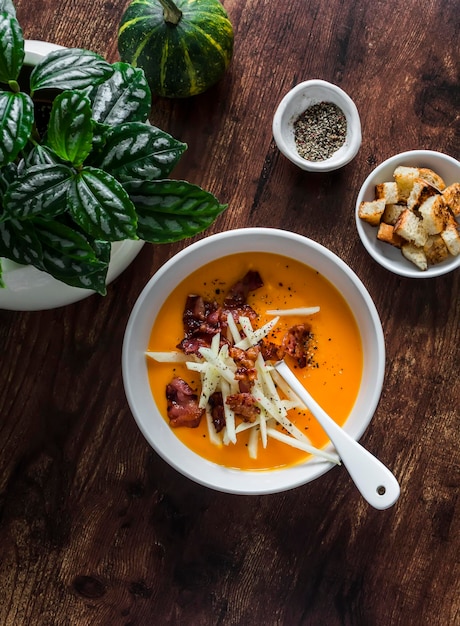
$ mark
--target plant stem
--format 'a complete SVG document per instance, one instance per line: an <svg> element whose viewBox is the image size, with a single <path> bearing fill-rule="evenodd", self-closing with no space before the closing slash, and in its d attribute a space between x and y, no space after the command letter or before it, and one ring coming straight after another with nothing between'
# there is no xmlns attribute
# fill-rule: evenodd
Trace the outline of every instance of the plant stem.
<svg viewBox="0 0 460 626"><path fill-rule="evenodd" d="M163 14L165 21L173 25L177 25L182 17L182 12L176 5L172 0L159 0L163 8Z"/></svg>
<svg viewBox="0 0 460 626"><path fill-rule="evenodd" d="M20 91L20 87L17 81L15 80L11 80L8 82L9 86L14 93L19 93Z"/></svg>

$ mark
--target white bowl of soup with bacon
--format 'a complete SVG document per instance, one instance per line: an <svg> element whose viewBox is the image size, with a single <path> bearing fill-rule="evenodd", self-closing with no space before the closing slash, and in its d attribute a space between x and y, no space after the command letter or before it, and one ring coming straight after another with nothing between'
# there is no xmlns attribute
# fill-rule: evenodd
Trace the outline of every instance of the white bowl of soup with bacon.
<svg viewBox="0 0 460 626"><path fill-rule="evenodd" d="M274 368L277 361L284 360L321 407L355 439L359 439L372 419L381 395L385 365L385 348L380 320L373 301L358 277L338 256L314 241L287 231L265 228L246 228L215 234L192 244L167 261L145 286L132 311L125 334L122 359L123 379L128 402L137 424L151 446L167 462L186 477L215 490L237 494L260 494L284 491L312 481L341 463L338 455L319 424Z"/></svg>

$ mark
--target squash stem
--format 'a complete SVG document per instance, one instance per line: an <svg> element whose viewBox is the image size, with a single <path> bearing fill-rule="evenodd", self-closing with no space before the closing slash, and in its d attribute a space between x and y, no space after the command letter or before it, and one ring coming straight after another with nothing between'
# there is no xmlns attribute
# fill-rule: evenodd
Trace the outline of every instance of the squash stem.
<svg viewBox="0 0 460 626"><path fill-rule="evenodd" d="M177 25L182 17L182 12L176 5L172 0L159 0L163 8L163 12L164 20L169 23L173 25Z"/></svg>

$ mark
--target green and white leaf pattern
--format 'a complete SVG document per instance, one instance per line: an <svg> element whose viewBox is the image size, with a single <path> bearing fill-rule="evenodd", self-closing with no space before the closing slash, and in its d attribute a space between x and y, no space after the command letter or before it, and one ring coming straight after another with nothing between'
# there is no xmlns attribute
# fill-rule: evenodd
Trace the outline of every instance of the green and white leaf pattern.
<svg viewBox="0 0 460 626"><path fill-rule="evenodd" d="M16 10L12 0L0 0L0 12L5 12L9 14L14 17L16 17Z"/></svg>
<svg viewBox="0 0 460 626"><path fill-rule="evenodd" d="M86 232L96 238L106 241L115 241L127 239L137 239L137 218L135 209L127 193L119 182L108 173L96 168L87 166L75 175L68 197L70 213L75 222Z"/></svg>
<svg viewBox="0 0 460 626"><path fill-rule="evenodd" d="M15 160L20 152L26 144L32 131L34 116L34 107L31 98L25 93L0 92L0 167Z"/></svg>
<svg viewBox="0 0 460 626"><path fill-rule="evenodd" d="M40 89L50 88L63 90L70 89L83 89L107 80L113 73L113 67L96 53L78 48L67 48L61 50L57 50L49 54L33 69L30 80L30 85L32 93Z"/></svg>
<svg viewBox="0 0 460 626"><path fill-rule="evenodd" d="M97 122L113 126L129 121L135 121L146 122L150 111L151 92L143 71L125 63L118 62L112 65L115 70L112 76L106 81L88 92L92 103L93 119Z"/></svg>
<svg viewBox="0 0 460 626"><path fill-rule="evenodd" d="M84 235L76 230L56 220L46 220L42 218L36 218L33 222L43 247L59 250L68 258L81 261L83 260L89 264L94 263L96 269L98 269L100 261L97 257L93 248Z"/></svg>
<svg viewBox="0 0 460 626"><path fill-rule="evenodd" d="M129 122L112 128L107 132L105 145L100 155L99 167L110 172L122 183L134 180L154 180L166 178L170 173L187 147L186 145L158 128L139 122Z"/></svg>
<svg viewBox="0 0 460 626"><path fill-rule="evenodd" d="M0 12L0 82L7 84L11 81L17 80L24 61L24 41L21 27L14 16L8 12Z"/></svg>
<svg viewBox="0 0 460 626"><path fill-rule="evenodd" d="M42 248L32 223L29 221L20 221L12 219L5 222L0 222L0 257L4 257L24 265L32 265L41 268Z"/></svg>
<svg viewBox="0 0 460 626"><path fill-rule="evenodd" d="M15 179L17 175L18 170L18 166L14 163L10 163L0 169L0 200L2 200L5 193L8 187Z"/></svg>
<svg viewBox="0 0 460 626"><path fill-rule="evenodd" d="M73 286L94 290L104 295L106 291L105 281L108 267L108 261L97 258L94 250L84 235L69 227L54 220L35 219L34 224L41 241L43 250L43 266L45 270L59 280Z"/></svg>
<svg viewBox="0 0 460 626"><path fill-rule="evenodd" d="M145 181L139 184L130 183L125 186L136 208L138 219L138 234L139 238L152 243L166 243L178 241L186 237L190 237L209 227L219 214L225 210L226 205L221 205L213 195L197 186L184 181L164 180L160 181Z"/></svg>
<svg viewBox="0 0 460 626"><path fill-rule="evenodd" d="M24 164L25 167L32 167L38 165L50 165L55 164L62 163L55 153L48 147L45 145L36 144L30 151L26 156L26 160Z"/></svg>
<svg viewBox="0 0 460 626"><path fill-rule="evenodd" d="M72 184L73 170L66 165L53 164L49 165L39 165L25 170L24 174L9 186L4 196L4 214L0 219L16 219L23 220L33 216L54 217L64 212L67 208L67 194Z"/></svg>

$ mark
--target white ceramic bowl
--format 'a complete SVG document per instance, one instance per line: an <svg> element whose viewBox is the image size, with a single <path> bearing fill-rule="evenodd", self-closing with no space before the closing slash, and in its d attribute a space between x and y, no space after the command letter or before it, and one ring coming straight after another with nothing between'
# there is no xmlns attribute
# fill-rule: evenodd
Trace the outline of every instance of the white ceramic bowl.
<svg viewBox="0 0 460 626"><path fill-rule="evenodd" d="M401 276L412 278L429 278L443 275L460 267L460 256L452 256L438 264L429 266L427 270L422 271L404 257L399 249L387 243L379 241L376 236L378 230L358 217L358 210L362 201L372 201L375 196L375 185L380 183L393 181L393 171L399 166L407 166L428 168L433 170L443 178L447 185L460 181L460 162L454 158L440 152L425 150L414 150L398 154L384 161L371 172L363 184L359 192L356 203L355 216L358 233L364 246L373 259L388 270Z"/></svg>
<svg viewBox="0 0 460 626"><path fill-rule="evenodd" d="M344 428L354 439L359 439L371 420L380 397L385 369L385 350L382 328L376 308L361 281L343 261L324 247L302 236L281 230L264 228L248 228L224 232L203 239L181 251L164 264L150 280L141 293L130 316L124 338L122 360L123 380L129 405L140 429L149 443L164 460L190 479L219 491L237 494L263 494L283 491L312 481L333 467L330 462L319 460L312 460L297 466L267 471L246 471L232 469L215 464L194 453L181 442L158 411L150 389L145 355L153 323L166 298L173 288L195 270L215 259L240 252L271 252L296 259L319 271L341 292L354 314L361 333L364 356L363 376L357 399Z"/></svg>
<svg viewBox="0 0 460 626"><path fill-rule="evenodd" d="M358 111L352 99L339 87L326 81L317 79L303 82L297 85L284 96L275 113L273 121L273 136L279 149L285 157L302 169L311 172L327 172L343 167L355 157L361 145L361 125ZM309 161L299 155L295 146L294 123L301 113L311 106L322 102L331 102L337 105L345 114L347 122L347 133L344 145L329 158L322 161Z"/></svg>

